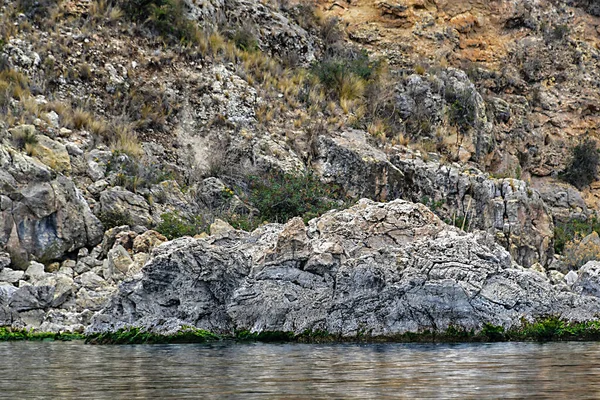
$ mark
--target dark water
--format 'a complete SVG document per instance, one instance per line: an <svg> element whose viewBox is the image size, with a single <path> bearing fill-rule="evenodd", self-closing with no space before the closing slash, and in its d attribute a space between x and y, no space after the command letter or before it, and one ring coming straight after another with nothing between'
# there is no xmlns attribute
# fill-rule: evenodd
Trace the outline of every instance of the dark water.
<svg viewBox="0 0 600 400"><path fill-rule="evenodd" d="M246 344L101 346L54 342L0 343L0 397L15 399L43 398L62 399L103 399L264 398L349 398L364 399L387 398L458 398L462 399L503 398L600 398L600 343L560 343L542 344L520 343L442 345L373 344L365 345Z"/></svg>

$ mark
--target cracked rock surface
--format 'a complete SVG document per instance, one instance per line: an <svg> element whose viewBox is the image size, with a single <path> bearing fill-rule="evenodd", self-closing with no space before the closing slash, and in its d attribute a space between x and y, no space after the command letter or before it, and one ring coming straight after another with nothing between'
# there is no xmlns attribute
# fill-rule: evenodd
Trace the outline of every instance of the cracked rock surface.
<svg viewBox="0 0 600 400"><path fill-rule="evenodd" d="M577 321L592 319L600 310L600 301L589 291L573 291L564 284L554 286L540 274L516 267L509 253L496 243L490 235L479 231L467 234L445 224L425 206L400 200L384 204L362 199L358 204L344 211L332 211L306 225L298 217L285 225L267 224L250 234L234 231L204 239L182 238L157 247L139 275L125 282L106 308L94 316L88 332L112 331L127 326L143 327L157 333L171 333L185 324L220 333L231 333L235 330L302 332L306 330L320 330L352 337L360 334L383 336L426 330L441 331L451 327L480 330L486 322L510 328L520 324L523 318L530 320L550 315Z"/></svg>

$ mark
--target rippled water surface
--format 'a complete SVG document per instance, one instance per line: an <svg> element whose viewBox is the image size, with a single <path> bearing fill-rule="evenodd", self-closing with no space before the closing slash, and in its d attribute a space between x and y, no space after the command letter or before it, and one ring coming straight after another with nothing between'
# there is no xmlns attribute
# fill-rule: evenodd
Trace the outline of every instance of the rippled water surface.
<svg viewBox="0 0 600 400"><path fill-rule="evenodd" d="M522 343L438 345L409 344L323 345L253 343L249 344L224 343L204 345L93 346L75 342L14 342L0 344L0 397L15 399L44 398L62 399L231 398L358 398L462 398L600 398L600 343L556 343L544 344Z"/></svg>

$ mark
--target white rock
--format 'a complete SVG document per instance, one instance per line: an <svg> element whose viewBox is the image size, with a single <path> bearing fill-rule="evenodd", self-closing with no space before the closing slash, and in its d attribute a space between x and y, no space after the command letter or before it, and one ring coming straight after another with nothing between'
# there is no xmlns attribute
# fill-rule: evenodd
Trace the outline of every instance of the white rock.
<svg viewBox="0 0 600 400"><path fill-rule="evenodd" d="M25 273L24 271L15 271L9 268L4 268L0 273L0 282L5 282L14 284L15 283L19 282L23 277Z"/></svg>
<svg viewBox="0 0 600 400"><path fill-rule="evenodd" d="M33 261L32 261L26 271L24 276L26 280L31 281L29 282L34 283L42 279L46 276L45 268L43 264Z"/></svg>
<svg viewBox="0 0 600 400"><path fill-rule="evenodd" d="M568 271L570 272L565 275L564 280L567 285L571 286L572 285L578 280L578 274L574 271Z"/></svg>

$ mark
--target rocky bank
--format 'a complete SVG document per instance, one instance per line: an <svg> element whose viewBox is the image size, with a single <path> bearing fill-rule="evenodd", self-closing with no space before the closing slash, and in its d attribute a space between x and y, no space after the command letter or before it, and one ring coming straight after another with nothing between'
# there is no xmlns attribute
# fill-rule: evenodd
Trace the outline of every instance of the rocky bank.
<svg viewBox="0 0 600 400"><path fill-rule="evenodd" d="M300 218L283 225L267 225L250 234L238 231L231 231L205 239L182 238L157 247L141 274L123 283L107 307L93 317L87 333L112 331L125 327L140 327L161 334L173 333L183 326L191 326L217 333L232 333L237 330L302 332L320 330L343 336L383 336L427 330L443 331L450 327L479 330L487 323L508 328L545 316L557 316L567 320L582 321L594 319L600 309L596 281L598 264L589 264L572 282L553 285L545 275L516 266L508 253L483 232L467 234L445 224L423 205L397 200L384 204L362 199L356 206L344 211L333 211L305 225Z"/></svg>
<svg viewBox="0 0 600 400"><path fill-rule="evenodd" d="M508 328L549 316L571 321L593 321L600 314L600 239L594 230L599 231L597 177L579 188L561 179L576 143L595 138L598 121L598 73L600 21L597 8L587 1L380 1L316 2L235 0L172 0L132 9L130 1L6 0L0 3L0 326L51 332L112 332L124 327L138 327L166 335L188 325L216 333L280 331L288 332L323 331L346 337L381 336L454 328L478 331L486 324ZM345 210L294 212L305 218L265 218L259 206L277 207L269 190L289 183L291 175L313 178L323 198L306 200ZM269 182L260 193L255 182Z"/></svg>

